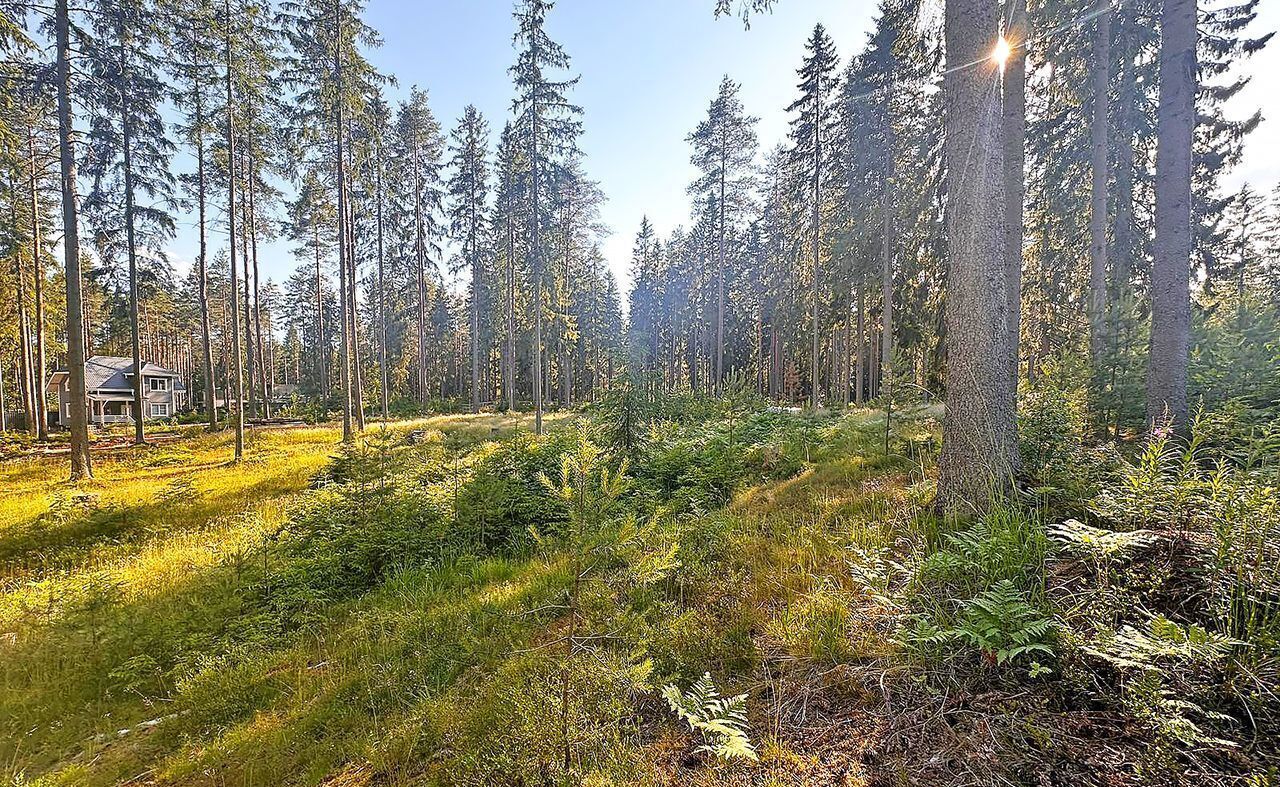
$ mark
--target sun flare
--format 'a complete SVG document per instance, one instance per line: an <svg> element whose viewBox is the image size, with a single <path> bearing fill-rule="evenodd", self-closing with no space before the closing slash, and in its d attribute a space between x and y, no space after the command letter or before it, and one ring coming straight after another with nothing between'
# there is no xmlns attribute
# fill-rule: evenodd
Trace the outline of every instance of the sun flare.
<svg viewBox="0 0 1280 787"><path fill-rule="evenodd" d="M993 50L991 57L998 65L1002 72L1005 68L1006 64L1011 54L1012 49L1007 39L1002 35L1000 35Z"/></svg>

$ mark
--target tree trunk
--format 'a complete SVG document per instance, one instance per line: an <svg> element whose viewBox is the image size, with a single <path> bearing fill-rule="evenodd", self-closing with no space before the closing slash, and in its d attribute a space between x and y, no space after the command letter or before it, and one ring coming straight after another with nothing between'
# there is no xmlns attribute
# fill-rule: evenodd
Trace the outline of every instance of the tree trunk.
<svg viewBox="0 0 1280 787"><path fill-rule="evenodd" d="M1157 123L1158 147L1156 161L1154 260L1151 281L1152 296L1149 365L1147 380L1147 421L1153 425L1169 420L1176 429L1186 428L1188 418L1187 375L1190 340L1191 152L1195 123L1195 97L1197 84L1196 37L1197 13L1195 0L1164 0L1161 19L1160 90Z"/></svg>
<svg viewBox="0 0 1280 787"><path fill-rule="evenodd" d="M334 61L336 88L334 99L334 129L336 149L337 207L338 226L337 239L339 258L340 285L339 298L341 305L340 375L343 392L343 411L342 442L347 443L353 442L352 418L351 361L351 339L348 326L346 226L347 228L343 109L342 16L341 0L334 0Z"/></svg>
<svg viewBox="0 0 1280 787"><path fill-rule="evenodd" d="M477 173L472 169L470 183L469 208L471 215L471 238L470 261L472 278L471 285L470 323L471 343L471 408L473 413L478 413L480 406L480 291L482 280L478 242L478 232L479 218L476 214L476 199L475 189Z"/></svg>
<svg viewBox="0 0 1280 787"><path fill-rule="evenodd" d="M1099 406L1103 379L1107 301L1106 273L1107 269L1107 248L1109 131L1108 126L1111 13L1108 0L1101 0L1092 57L1093 107L1091 132L1090 267L1088 299L1089 342L1093 410Z"/></svg>
<svg viewBox="0 0 1280 787"><path fill-rule="evenodd" d="M820 405L819 387L819 310L820 292L819 277L821 230L821 181L822 139L821 135L822 121L821 107L822 95L821 77L819 75L815 92L814 123L814 149L812 187L813 210L812 267L811 271L812 281L811 326L812 340L811 355L810 406L815 409Z"/></svg>
<svg viewBox="0 0 1280 787"><path fill-rule="evenodd" d="M718 398L722 394L723 372L725 303L726 253L725 245L726 237L726 211L725 207L726 189L727 141L721 139L721 155L719 185L719 221L717 275L716 353L715 360L715 394Z"/></svg>
<svg viewBox="0 0 1280 787"><path fill-rule="evenodd" d="M892 131L891 127L886 129L887 142L885 152L886 160L882 200L881 288L882 306L880 377L883 382L885 394L892 396L893 355L894 351L893 334L893 258L892 235L893 229L891 187L893 176L893 158Z"/></svg>
<svg viewBox="0 0 1280 787"><path fill-rule="evenodd" d="M27 315L26 274L22 261L21 251L15 247L13 255L18 342L18 360L15 370L18 376L20 397L24 416L26 430L34 436L37 431L34 416L36 393L33 383L31 348L31 338ZM10 182L10 225L16 231L18 226L16 213L17 203L16 185Z"/></svg>
<svg viewBox="0 0 1280 787"><path fill-rule="evenodd" d="M1117 21L1120 27L1119 44L1123 57L1119 78L1116 141L1117 148L1115 182L1115 211L1112 285L1115 289L1113 303L1118 305L1126 302L1129 292L1130 275L1134 264L1134 213L1133 198L1135 153L1134 136L1141 110L1136 97L1137 85L1131 34L1133 22L1131 15L1122 5L1118 10ZM1118 326L1119 313L1113 308L1111 331L1113 337L1119 333Z"/></svg>
<svg viewBox="0 0 1280 787"><path fill-rule="evenodd" d="M352 356L352 399L356 430L361 433L365 430L364 391L363 368L361 362L358 321L358 269L355 239L355 217L354 202L348 198L347 242L348 246L347 254L349 287L348 292L348 311L350 323L350 340Z"/></svg>
<svg viewBox="0 0 1280 787"><path fill-rule="evenodd" d="M45 384L46 352L44 329L45 314L43 290L45 267L43 261L43 230L40 220L39 198L37 186L37 160L35 152L35 128L31 126L28 137L30 210L31 217L33 276L35 307L34 322L35 344L34 372L36 399L35 413L37 421L36 438L43 441L48 439L48 420L46 410Z"/></svg>
<svg viewBox="0 0 1280 787"><path fill-rule="evenodd" d="M92 477L88 432L88 403L85 378L85 347L76 183L77 176L72 140L74 131L70 93L71 70L69 0L56 0L55 11L57 94L63 235L66 289L67 353L69 377L70 443L70 478L73 482Z"/></svg>
<svg viewBox="0 0 1280 787"><path fill-rule="evenodd" d="M383 212L383 157L382 140L379 139L376 150L376 188L377 192L376 211L376 224L379 330L379 346L380 398L382 420L386 422L389 417L389 378L387 364L387 331L385 285L384 225Z"/></svg>
<svg viewBox="0 0 1280 787"><path fill-rule="evenodd" d="M1024 229L1026 108L1026 68L1028 28L1027 0L1010 0L1007 40L1010 46L1010 53L1004 68L1002 88L1002 111L1004 167L1004 241L1008 299L1007 322L1007 337L1010 369L1005 383L1010 386L1009 396L1016 405L1019 370L1019 356L1021 325L1021 280L1023 260Z"/></svg>
<svg viewBox="0 0 1280 787"><path fill-rule="evenodd" d="M981 510L1008 487L1016 466L1016 438L1008 312L1012 302L1004 222L1004 140L999 92L991 89L996 67L988 57L997 39L1000 12L995 0L946 0L945 43L949 68L944 81L946 116L948 273L946 306L947 384L942 447L939 470L939 496L944 510Z"/></svg>
<svg viewBox="0 0 1280 787"><path fill-rule="evenodd" d="M144 426L147 401L144 397L139 320L139 300L135 224L135 191L132 162L132 127L128 81L128 67L126 55L129 46L125 38L125 24L121 13L117 19L119 27L118 32L121 55L119 66L121 71L120 97L125 209L125 224L129 280L129 313L133 370L134 420L134 444L145 443Z"/></svg>
<svg viewBox="0 0 1280 787"><path fill-rule="evenodd" d="M543 286L543 264L540 237L540 205L538 151L538 109L535 90L530 112L532 124L530 136L532 187L531 191L532 205L531 243L533 258L533 275L535 280L533 309L535 320L535 330L533 354L533 383L535 414L535 434L539 435L543 433L543 341L542 314Z"/></svg>
<svg viewBox="0 0 1280 787"><path fill-rule="evenodd" d="M237 463L243 458L244 444L244 379L241 364L242 357L238 307L239 287L236 260L236 204L235 99L233 89L232 17L229 0L224 0L225 25L225 50L226 132L226 149L228 172L228 219L229 225L228 248L230 277L228 299L231 310L230 318L232 341L231 373L234 377L234 416L235 428L234 459Z"/></svg>
<svg viewBox="0 0 1280 787"><path fill-rule="evenodd" d="M511 199L512 187L509 183L506 190L507 198L506 211L507 215L506 226L507 231L506 286L506 332L505 343L506 360L504 388L509 409L516 410L515 391L515 366L516 362L515 333L515 245L514 206Z"/></svg>
<svg viewBox="0 0 1280 787"><path fill-rule="evenodd" d="M415 129L412 154L414 175L415 263L417 298L417 373L419 403L425 407L429 399L427 376L426 333L426 302L427 294L425 268L425 244L421 197L422 182L419 157L420 153L419 141Z"/></svg>
<svg viewBox="0 0 1280 787"><path fill-rule="evenodd" d="M254 334L252 340L255 345L258 364L258 388L261 396L263 417L270 419L271 415L268 368L263 336L263 323L260 298L260 284L257 237L256 188L256 169L253 152L249 153L248 194L250 253L252 260L252 281Z"/></svg>
<svg viewBox="0 0 1280 787"><path fill-rule="evenodd" d="M865 321L866 323L865 284L860 277L857 286L856 343L856 365L854 387L854 397L856 406L862 406L865 400L864 395L866 388L867 346Z"/></svg>
<svg viewBox="0 0 1280 787"><path fill-rule="evenodd" d="M241 161L241 168L244 174L245 187L240 199L241 221L241 255L242 259L244 319L243 320L248 404L248 418L254 418L258 415L257 370L258 361L253 320L255 309L251 300L252 286L250 228L252 222L250 204L253 175L250 162Z"/></svg>
<svg viewBox="0 0 1280 787"><path fill-rule="evenodd" d="M316 328L316 336L317 384L319 388L319 396L326 409L331 389L329 384L327 364L328 348L327 337L325 333L324 320L323 281L322 275L319 230L319 222L313 220L313 230L315 254Z"/></svg>
<svg viewBox="0 0 1280 787"><path fill-rule="evenodd" d="M217 428L217 419L208 289L207 244L207 189L205 163L203 94L196 75L193 93L196 117L194 130L196 137L198 240L199 244L197 264L198 286L198 301L201 323L203 370L205 381L204 399L209 430Z"/></svg>

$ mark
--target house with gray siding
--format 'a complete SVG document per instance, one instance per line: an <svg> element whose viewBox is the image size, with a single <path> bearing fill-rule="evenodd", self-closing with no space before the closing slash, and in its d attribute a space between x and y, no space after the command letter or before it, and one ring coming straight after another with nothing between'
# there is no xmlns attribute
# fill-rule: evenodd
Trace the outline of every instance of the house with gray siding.
<svg viewBox="0 0 1280 787"><path fill-rule="evenodd" d="M85 362L86 387L90 422L97 425L117 423L132 423L136 413L140 412L145 420L172 417L187 406L187 391L183 380L177 372L149 362L142 363L142 391L144 399L141 408L135 407L133 384L134 366L131 358L108 356L93 356ZM46 388L59 394L57 420L62 427L70 424L69 371L59 370L51 375Z"/></svg>

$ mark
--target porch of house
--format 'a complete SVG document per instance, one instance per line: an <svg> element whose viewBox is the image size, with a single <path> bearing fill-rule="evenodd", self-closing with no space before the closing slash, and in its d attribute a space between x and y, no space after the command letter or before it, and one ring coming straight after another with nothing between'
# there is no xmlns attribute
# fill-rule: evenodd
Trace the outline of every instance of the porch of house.
<svg viewBox="0 0 1280 787"><path fill-rule="evenodd" d="M90 422L96 425L105 425L123 423L133 423L133 404L132 399L120 398L102 398L90 396L89 417Z"/></svg>

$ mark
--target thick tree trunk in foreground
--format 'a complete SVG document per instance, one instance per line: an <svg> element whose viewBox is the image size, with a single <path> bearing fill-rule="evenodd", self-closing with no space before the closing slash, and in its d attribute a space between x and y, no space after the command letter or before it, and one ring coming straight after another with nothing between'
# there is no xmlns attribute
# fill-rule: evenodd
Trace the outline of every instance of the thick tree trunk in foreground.
<svg viewBox="0 0 1280 787"><path fill-rule="evenodd" d="M67 358L69 374L70 446L70 481L92 477L88 438L88 418L85 373L85 347L76 186L76 164L71 140L73 127L70 93L70 26L68 0L57 0L55 14L57 88L57 108L59 123L59 143L66 293L67 339Z"/></svg>
<svg viewBox="0 0 1280 787"><path fill-rule="evenodd" d="M1161 20L1160 91L1157 124L1158 147L1156 164L1154 256L1151 281L1152 299L1151 329L1147 383L1147 422L1158 423L1168 418L1176 428L1185 428L1188 419L1187 374L1190 339L1191 153L1195 122L1196 64L1196 0L1164 0Z"/></svg>
<svg viewBox="0 0 1280 787"><path fill-rule="evenodd" d="M997 39L999 8L995 0L947 0L945 15L948 67L973 63L948 72L945 79L947 176L948 296L945 309L947 383L943 443L939 471L939 498L945 510L980 510L1008 487L1016 464L1016 435L1009 334L1010 282L1004 226L1004 140L997 67L989 57Z"/></svg>
<svg viewBox="0 0 1280 787"><path fill-rule="evenodd" d="M1011 51L1005 66L1002 83L1004 154L1004 231L1009 308L1007 314L1010 372L1006 383L1012 387L1011 394L1016 403L1017 393L1021 320L1021 278L1023 258L1026 145L1026 43L1028 36L1028 18L1026 0L1011 0L1006 35Z"/></svg>

